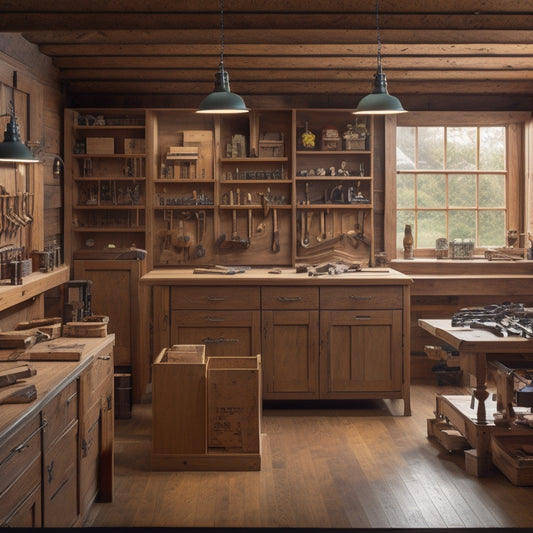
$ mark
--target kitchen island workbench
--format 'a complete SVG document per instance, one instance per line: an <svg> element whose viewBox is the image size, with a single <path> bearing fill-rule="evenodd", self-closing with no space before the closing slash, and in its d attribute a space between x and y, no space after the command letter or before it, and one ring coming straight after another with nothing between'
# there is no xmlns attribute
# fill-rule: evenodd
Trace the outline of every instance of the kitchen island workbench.
<svg viewBox="0 0 533 533"><path fill-rule="evenodd" d="M206 344L206 355L213 356L262 354L263 400L404 399L404 415L410 414L409 380L410 277L390 269L370 268L357 272L334 275L309 276L306 272L297 274L294 268L278 269L254 268L238 274L196 274L190 269L156 269L141 277L142 311L151 335L144 339L145 353L151 353L151 359L141 363L145 370L134 385L134 396L140 395L149 382L150 363L161 350L175 344Z"/></svg>

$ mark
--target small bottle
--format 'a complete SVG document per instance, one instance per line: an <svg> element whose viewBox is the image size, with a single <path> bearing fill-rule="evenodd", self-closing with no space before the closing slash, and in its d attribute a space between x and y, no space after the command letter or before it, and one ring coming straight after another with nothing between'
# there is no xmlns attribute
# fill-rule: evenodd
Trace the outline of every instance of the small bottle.
<svg viewBox="0 0 533 533"><path fill-rule="evenodd" d="M408 259L409 260L413 259L413 251L414 241L411 226L412 225L406 224L404 233L403 244L404 259Z"/></svg>

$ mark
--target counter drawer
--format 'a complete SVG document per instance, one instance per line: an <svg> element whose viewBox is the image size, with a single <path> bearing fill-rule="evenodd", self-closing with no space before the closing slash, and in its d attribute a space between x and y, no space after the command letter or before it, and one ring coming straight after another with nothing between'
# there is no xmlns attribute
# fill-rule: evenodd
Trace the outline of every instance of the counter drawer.
<svg viewBox="0 0 533 533"><path fill-rule="evenodd" d="M112 387L114 377L113 356L112 348L106 348L97 355L88 369L82 374L81 379L83 383L82 391L83 397L83 404L86 408L90 407L92 403L99 402L101 394L107 389L110 382Z"/></svg>
<svg viewBox="0 0 533 533"><path fill-rule="evenodd" d="M46 450L56 438L61 435L64 431L78 416L78 385L77 380L74 380L56 395L42 410L42 418L46 425L43 430L43 446Z"/></svg>
<svg viewBox="0 0 533 533"><path fill-rule="evenodd" d="M37 415L5 441L0 450L0 515L5 516L4 507L3 494L28 467L37 459L41 457L41 429L40 416Z"/></svg>
<svg viewBox="0 0 533 533"><path fill-rule="evenodd" d="M204 286L202 287L171 287L171 309L260 309L260 287L234 287Z"/></svg>
<svg viewBox="0 0 533 533"><path fill-rule="evenodd" d="M262 309L317 309L319 304L319 291L318 287L305 287L282 286L278 287L262 287Z"/></svg>
<svg viewBox="0 0 533 533"><path fill-rule="evenodd" d="M403 309L403 291L402 287L396 286L345 286L343 287L322 287L320 290L320 309Z"/></svg>

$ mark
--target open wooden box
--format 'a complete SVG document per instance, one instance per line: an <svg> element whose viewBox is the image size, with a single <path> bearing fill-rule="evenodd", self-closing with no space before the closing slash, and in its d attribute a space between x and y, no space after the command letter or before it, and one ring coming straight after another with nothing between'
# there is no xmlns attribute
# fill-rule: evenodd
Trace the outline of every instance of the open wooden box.
<svg viewBox="0 0 533 533"><path fill-rule="evenodd" d="M205 345L176 345L169 349L163 349L153 363L152 374L152 469L164 471L173 470L260 470L261 364L260 355L232 357L205 357Z"/></svg>
<svg viewBox="0 0 533 533"><path fill-rule="evenodd" d="M525 486L533 486L533 454L523 452L525 447L529 451L533 446L533 433L530 435L521 434L519 435L496 435L492 437L491 444L492 458L493 462L498 468L514 485Z"/></svg>

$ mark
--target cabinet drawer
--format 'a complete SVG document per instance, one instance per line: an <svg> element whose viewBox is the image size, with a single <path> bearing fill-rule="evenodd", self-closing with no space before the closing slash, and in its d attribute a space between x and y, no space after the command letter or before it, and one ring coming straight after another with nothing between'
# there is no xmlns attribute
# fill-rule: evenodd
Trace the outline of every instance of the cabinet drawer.
<svg viewBox="0 0 533 533"><path fill-rule="evenodd" d="M232 287L208 286L206 287L173 287L171 290L171 309L260 309L260 287Z"/></svg>
<svg viewBox="0 0 533 533"><path fill-rule="evenodd" d="M44 449L48 448L53 441L62 434L67 427L78 417L78 385L76 380L68 385L60 392L43 408L42 413L43 423L47 423L43 430L43 445Z"/></svg>
<svg viewBox="0 0 533 533"><path fill-rule="evenodd" d="M108 386L109 382L113 383L113 371L114 373L112 348L106 348L96 355L91 365L81 377L84 383L83 390L84 401L83 405L88 406L95 402L99 401L102 393Z"/></svg>
<svg viewBox="0 0 533 533"><path fill-rule="evenodd" d="M313 288L303 287L279 286L281 287L262 287L262 309L314 309L318 308L319 300L319 291L317 287Z"/></svg>
<svg viewBox="0 0 533 533"><path fill-rule="evenodd" d="M24 492L14 498L5 508L2 499L2 509L12 510L7 518L0 517L0 527L23 528L38 528L42 526L41 488L40 482L30 493ZM40 461L37 466L38 473L40 481ZM27 490L24 487L23 491Z"/></svg>
<svg viewBox="0 0 533 533"><path fill-rule="evenodd" d="M320 309L401 309L403 306L403 291L402 287L394 286L346 286L342 287L322 287L320 290Z"/></svg>
<svg viewBox="0 0 533 533"><path fill-rule="evenodd" d="M83 424L80 423L80 502L82 515L86 514L95 498L98 491L98 467L99 463L98 456L100 448L100 404L95 404L86 414Z"/></svg>
<svg viewBox="0 0 533 533"><path fill-rule="evenodd" d="M72 527L78 515L77 494L77 444L78 426L77 421L48 449L44 448L43 473L43 527Z"/></svg>
<svg viewBox="0 0 533 533"><path fill-rule="evenodd" d="M41 456L41 428L40 417L37 415L8 439L0 449L0 497L5 492L26 469L30 465ZM0 500L1 515L4 515L3 500Z"/></svg>

